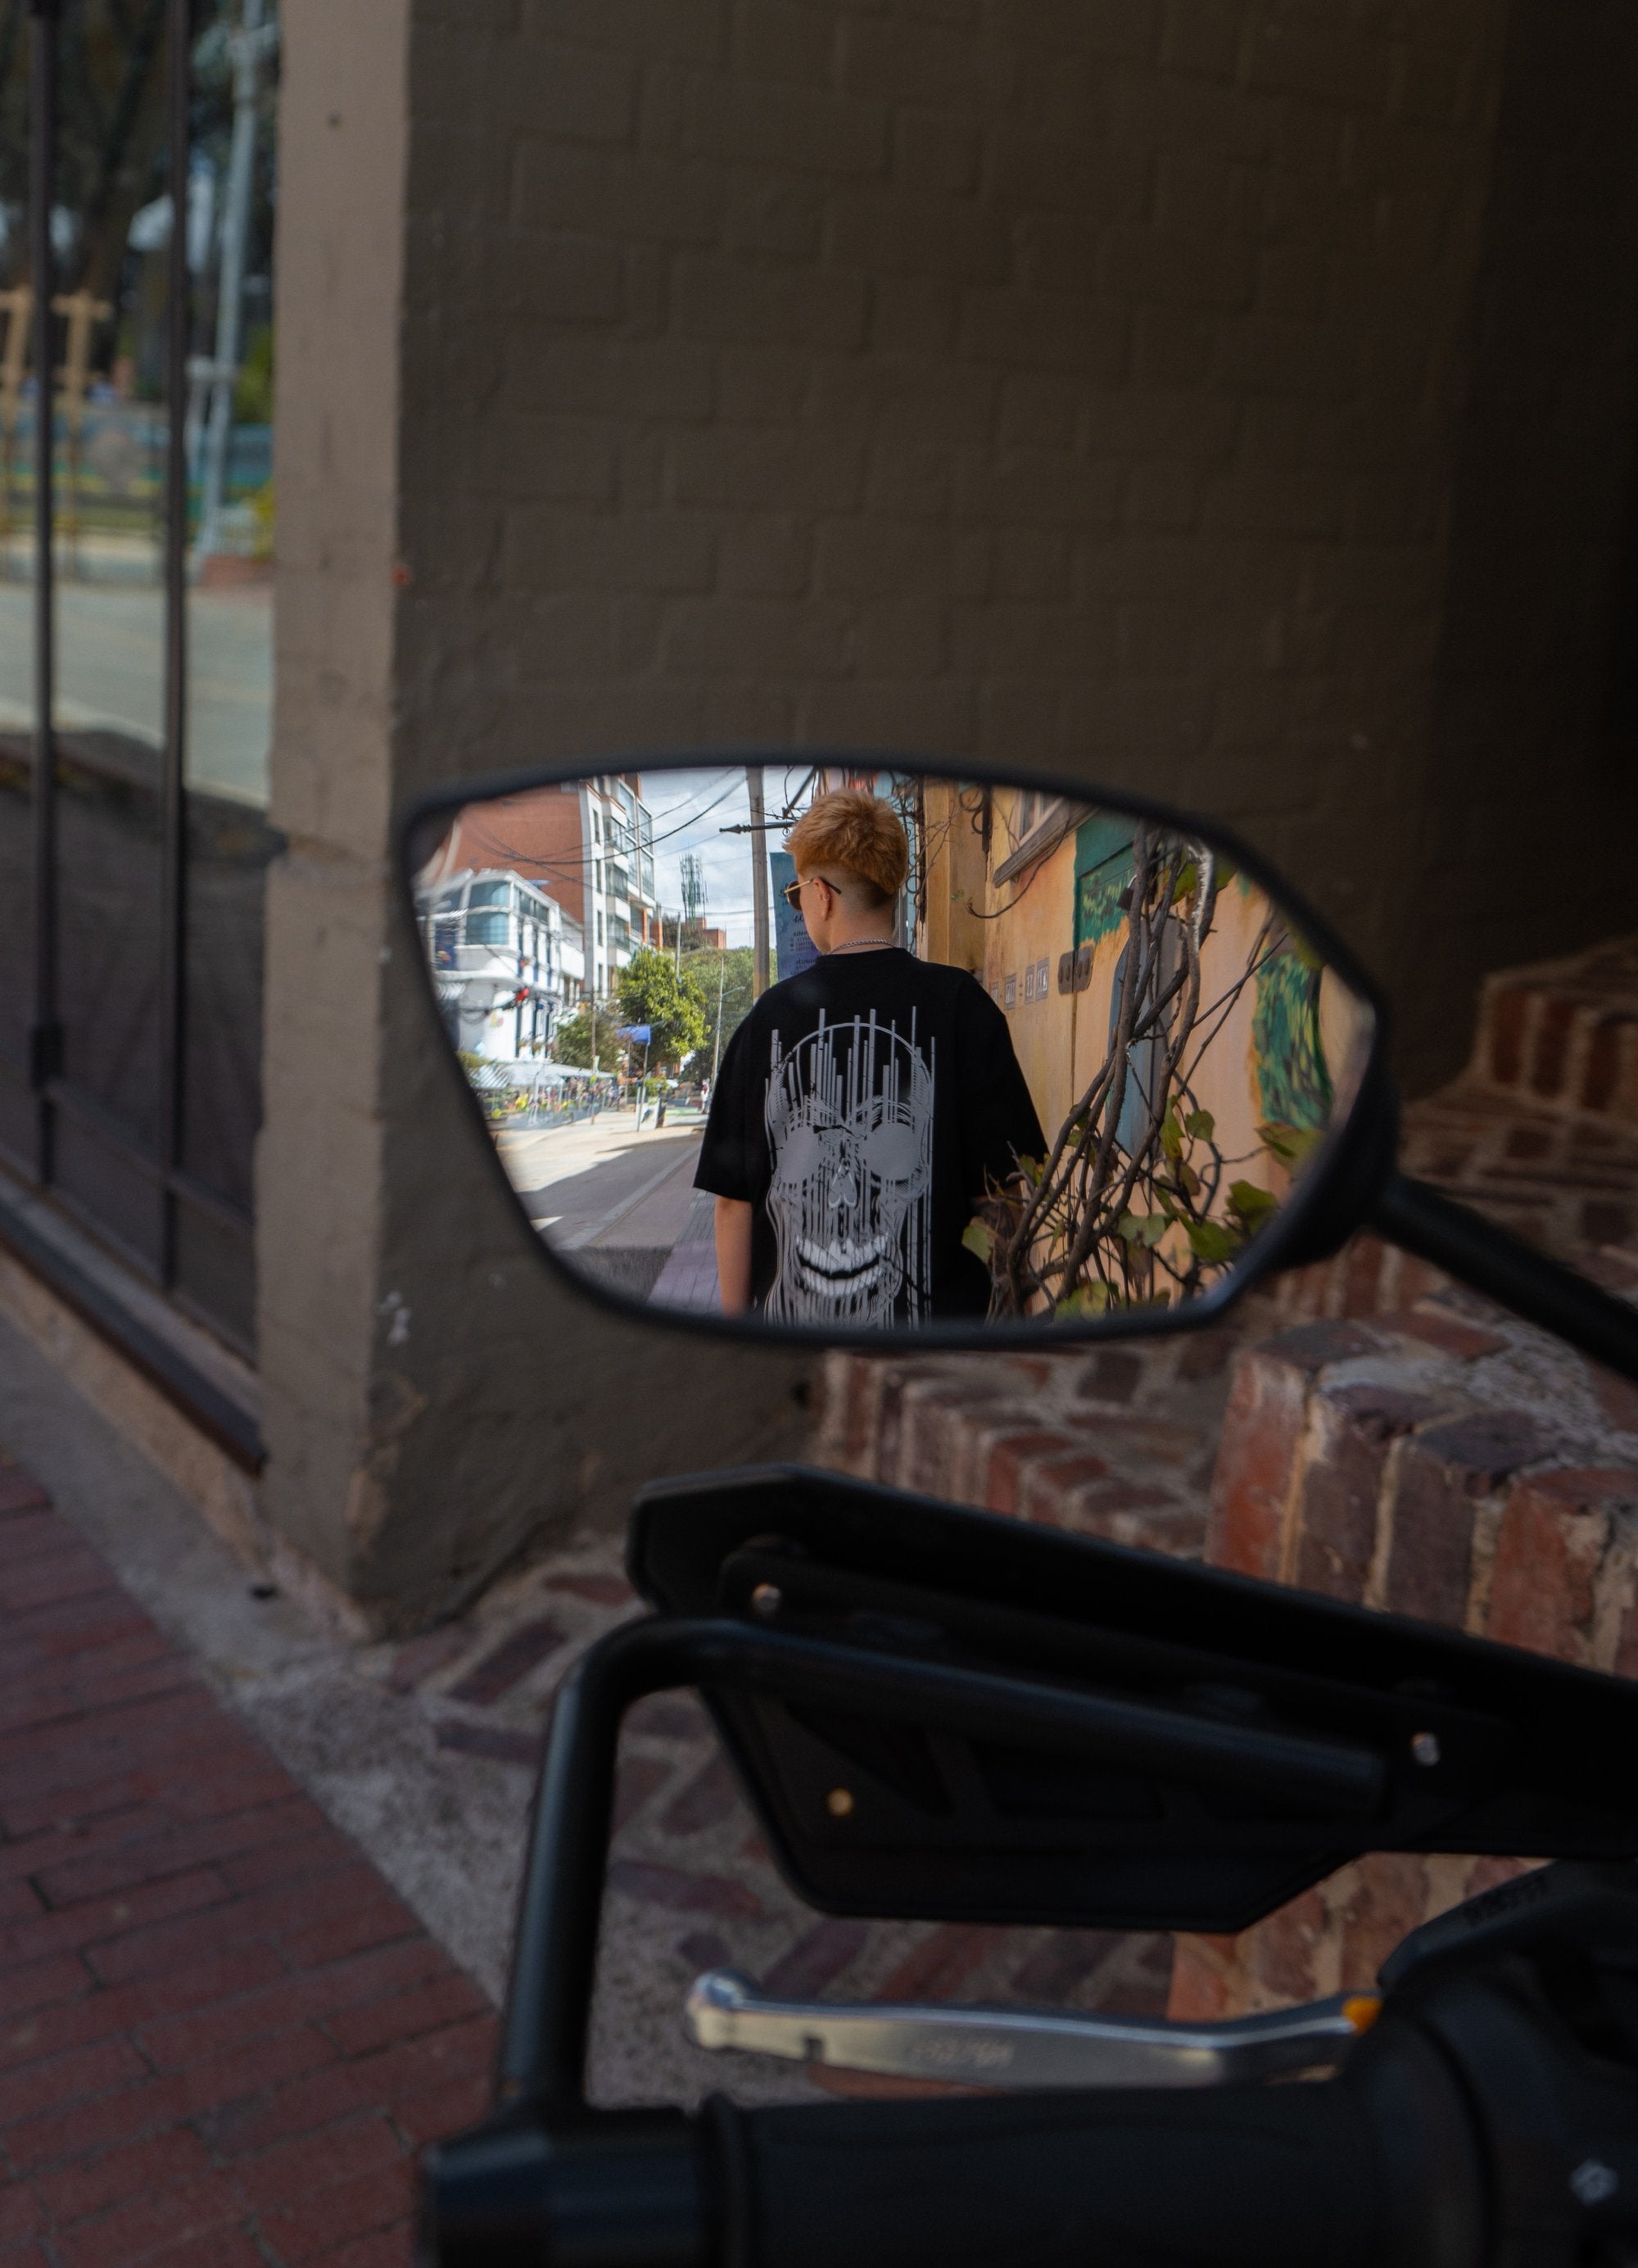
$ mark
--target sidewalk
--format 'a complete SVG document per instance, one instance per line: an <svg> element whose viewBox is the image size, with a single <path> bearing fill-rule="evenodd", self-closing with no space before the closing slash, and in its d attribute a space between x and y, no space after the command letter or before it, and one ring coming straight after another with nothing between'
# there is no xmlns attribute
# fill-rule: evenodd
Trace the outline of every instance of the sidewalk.
<svg viewBox="0 0 1638 2268"><path fill-rule="evenodd" d="M51 1482L60 1517L15 1465L1 1467L0 1579L0 2162L22 2178L0 2198L0 2260L60 2268L234 2268L239 2261L370 2268L406 2262L409 2152L481 2109L536 1762L553 1691L586 1645L635 1609L613 1539L585 1532L494 1587L465 1618L399 1646L356 1646L318 1631L292 1602L267 1593L17 1336L0 1325L0 1437ZM778 1880L695 1702L657 1696L634 1712L622 1743L588 2086L599 2102L694 2102L714 2088L748 2101L815 2099L802 2066L694 2050L680 2030L682 1998L701 1969L727 1962L792 1995L1009 2000L1160 2014L1170 1985L1171 1940L1152 1935L855 1922L816 1915Z"/></svg>
<svg viewBox="0 0 1638 2268"><path fill-rule="evenodd" d="M19 1467L0 1462L0 2259L63 2268L119 2268L151 2257L174 2268L395 2268L406 2259L412 2151L482 2109L494 2024L486 1999L262 1744L233 1719Z"/></svg>

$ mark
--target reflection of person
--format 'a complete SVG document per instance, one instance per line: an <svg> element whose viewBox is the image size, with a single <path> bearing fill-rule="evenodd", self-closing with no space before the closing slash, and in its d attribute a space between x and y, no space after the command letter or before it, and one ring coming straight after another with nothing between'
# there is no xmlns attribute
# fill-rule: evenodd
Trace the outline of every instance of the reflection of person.
<svg viewBox="0 0 1638 2268"><path fill-rule="evenodd" d="M734 1035L719 1065L695 1184L716 1196L717 1269L724 1312L759 1308L771 1320L811 1324L889 1325L987 1313L988 1270L961 1241L989 1184L1017 1174L1018 1157L1042 1157L1045 1141L1001 1011L966 970L919 961L893 944L894 915L909 864L904 829L892 806L861 790L818 797L787 841L799 878L790 888L820 957L813 966L765 992Z"/></svg>

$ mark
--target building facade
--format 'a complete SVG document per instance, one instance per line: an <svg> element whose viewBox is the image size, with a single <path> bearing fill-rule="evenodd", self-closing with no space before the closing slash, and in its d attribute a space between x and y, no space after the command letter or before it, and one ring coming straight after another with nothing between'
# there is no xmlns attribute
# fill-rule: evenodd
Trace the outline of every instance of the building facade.
<svg viewBox="0 0 1638 2268"><path fill-rule="evenodd" d="M452 867L489 855L531 880L563 909L584 941L584 966L582 991L602 1005L612 998L619 975L636 949L662 942L664 929L656 892L652 817L642 799L640 777L595 773L564 784L560 795L501 800L464 818L452 832L444 853Z"/></svg>
<svg viewBox="0 0 1638 2268"><path fill-rule="evenodd" d="M419 924L439 1005L452 1042L459 1051L522 1068L550 1057L557 1031L587 993L584 932L545 890L510 870L488 867L447 880L423 876L416 888Z"/></svg>
<svg viewBox="0 0 1638 2268"><path fill-rule="evenodd" d="M645 747L906 747L1149 790L1239 825L1331 916L1394 998L1407 1079L1427 1086L1459 1059L1481 970L1568 949L1609 929L1638 812L1633 478L1638 419L1638 20L1622 0L1430 0L1351 10L1296 0L1024 0L935 11L849 0L282 0L276 55L255 0L168 8L169 44L122 110L99 81L129 12L94 0L36 11L0 9L0 288L54 298L4 392L8 582L0 585L0 921L17 985L0 1002L11 1310L96 1364L124 1361L146 1440L191 1473L204 1440L232 1474L187 1484L264 1549L380 1624L441 1612L554 1522L617 1517L646 1476L783 1449L802 1433L805 1364L629 1330L560 1292L474 1158L391 878L394 814L430 784L552 761L608 767L578 826L579 904L526 862L496 862L579 924L594 991L657 919L637 785ZM31 383L49 366L53 430L31 444ZM116 150L84 126L116 114L135 122Z"/></svg>

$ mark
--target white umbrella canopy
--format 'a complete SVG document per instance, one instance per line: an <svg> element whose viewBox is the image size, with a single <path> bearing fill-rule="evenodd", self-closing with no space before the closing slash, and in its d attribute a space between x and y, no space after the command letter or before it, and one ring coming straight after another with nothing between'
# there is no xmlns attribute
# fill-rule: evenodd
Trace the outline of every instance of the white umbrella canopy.
<svg viewBox="0 0 1638 2268"><path fill-rule="evenodd" d="M544 1086L560 1086L572 1080L595 1080L602 1084L616 1084L617 1073L591 1070L529 1057L512 1059L481 1057L470 1071L470 1084L485 1091Z"/></svg>

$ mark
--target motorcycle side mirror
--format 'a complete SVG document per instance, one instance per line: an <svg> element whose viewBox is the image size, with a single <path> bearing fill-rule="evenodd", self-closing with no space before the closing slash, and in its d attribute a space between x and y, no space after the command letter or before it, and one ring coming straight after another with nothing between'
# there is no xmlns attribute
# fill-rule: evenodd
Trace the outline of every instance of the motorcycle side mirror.
<svg viewBox="0 0 1638 2268"><path fill-rule="evenodd" d="M1638 1312L1394 1167L1397 1116L1380 997L1321 917L1217 823L1040 771L951 772L922 757L878 752L763 750L634 755L618 770L547 769L438 791L413 807L400 828L400 883L442 1047L488 1160L546 1261L584 1293L629 1315L700 1331L824 1345L1012 1346L1206 1325L1267 1272L1326 1257L1365 1225L1623 1373L1638 1379Z"/></svg>
<svg viewBox="0 0 1638 2268"><path fill-rule="evenodd" d="M1141 1333L1209 1322L1267 1270L1334 1250L1356 1224L1392 1164L1395 1120L1377 994L1326 924L1247 848L1215 824L1043 773L952 772L903 755L768 750L749 756L646 755L615 771L544 771L441 792L417 807L403 831L403 880L441 1034L488 1153L547 1261L594 1298L653 1320L768 1338L960 1345Z"/></svg>

